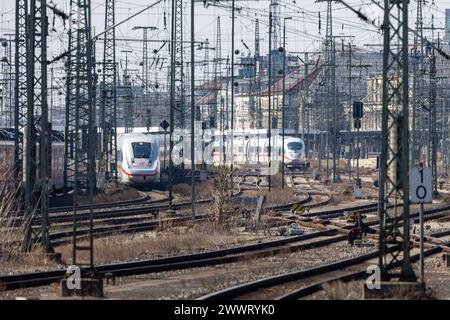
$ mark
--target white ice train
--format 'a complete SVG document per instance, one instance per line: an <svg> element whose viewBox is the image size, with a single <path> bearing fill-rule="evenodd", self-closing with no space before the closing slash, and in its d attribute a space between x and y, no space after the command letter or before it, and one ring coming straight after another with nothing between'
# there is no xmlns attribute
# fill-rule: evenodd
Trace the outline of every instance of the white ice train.
<svg viewBox="0 0 450 320"><path fill-rule="evenodd" d="M125 184L150 184L160 182L162 168L161 164L165 163L167 168L169 164L168 154L169 150L169 140L167 136L167 145L164 149L164 135L160 134L128 133L118 135L118 154L117 165L119 182ZM263 165L268 162L269 141L267 137L257 136L234 135L233 146L234 163L239 167L246 167L252 164ZM295 168L304 168L310 166L306 159L305 146L303 139L290 136L285 136L283 155L285 166ZM52 188L60 190L63 186L63 164L64 146L62 133L54 131L52 140L52 164L50 184ZM0 128L0 164L5 172L11 173L14 161L14 145L13 136L9 136ZM222 163L223 155L223 140L221 135L204 142L205 154L210 154L208 165L218 165ZM282 136L274 135L271 140L272 161L281 161L282 147ZM190 153L188 149L180 153L181 143L176 143L174 147L174 159L176 164L176 159L179 154L184 154L184 162L186 169L191 168L189 159ZM229 140L225 145L226 159L231 160L231 144ZM0 180L11 179L8 175L2 174ZM196 153L196 160L201 159L201 154ZM197 166L200 169L201 160Z"/></svg>
<svg viewBox="0 0 450 320"><path fill-rule="evenodd" d="M271 162L275 161L282 162L282 157L284 157L284 163L286 167L295 168L304 168L309 167L309 163L306 158L305 148L305 144L303 140L297 137L287 136L284 137L284 148L282 148L283 142L283 137L280 135L275 135L270 138ZM233 141L233 148L234 162L243 167L253 164L266 164L269 160L269 138L258 136L249 137L245 136L243 137L239 137ZM216 140L214 143L214 162L221 162L223 152L219 151L223 143ZM230 148L230 143L227 144Z"/></svg>
<svg viewBox="0 0 450 320"><path fill-rule="evenodd" d="M197 151L203 147L196 142L196 166L199 167L203 157L206 164L214 166L220 165L225 158L228 163L233 157L233 163L242 168L263 166L268 163L269 138L261 135L257 136L235 135L232 144L230 137L216 136L212 139L205 139L202 152ZM305 145L304 141L300 138L289 136L285 136L284 141L284 148L282 148L283 140L282 135L273 135L270 140L271 158L271 162L282 162L282 157L284 157L284 163L286 167L298 169L309 167L309 163L306 158ZM190 141L184 141L184 143L175 143L173 155L174 163L179 164L182 160L186 168L190 168L191 164L190 157ZM181 159L180 155L184 155L184 159ZM186 149L182 152L183 145ZM161 158L165 157L162 152Z"/></svg>
<svg viewBox="0 0 450 320"><path fill-rule="evenodd" d="M133 133L129 134L118 135L118 174L119 182L125 184L149 184L160 181L159 146L158 137L150 135ZM51 175L49 183L51 187L56 190L61 190L63 187L64 157L64 149L63 134L54 130L52 138L52 148ZM4 129L0 129L0 164L2 169L0 172L0 182L12 181L13 177L14 151L14 134L10 134ZM39 146L37 145L37 153Z"/></svg>
<svg viewBox="0 0 450 320"><path fill-rule="evenodd" d="M155 183L160 181L160 150L158 137L152 135L137 133L130 133L126 134L122 134L118 136L118 146L117 150L118 157L117 161L119 181L124 184L148 184Z"/></svg>
<svg viewBox="0 0 450 320"><path fill-rule="evenodd" d="M284 138L284 162L287 167L291 167L295 168L299 167L302 168L306 168L310 166L310 164L307 159L306 156L305 142L301 139L296 137L288 137L290 136Z"/></svg>

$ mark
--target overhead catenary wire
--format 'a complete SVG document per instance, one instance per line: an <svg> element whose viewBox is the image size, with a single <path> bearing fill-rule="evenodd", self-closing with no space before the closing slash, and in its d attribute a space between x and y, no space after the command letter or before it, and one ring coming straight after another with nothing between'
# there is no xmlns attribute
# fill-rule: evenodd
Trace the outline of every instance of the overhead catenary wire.
<svg viewBox="0 0 450 320"><path fill-rule="evenodd" d="M131 15L125 19L106 29L101 32L85 42L85 43L81 44L81 46L86 46L88 42L97 40L101 35L105 34L111 30L114 29L127 22L146 11L152 8L162 2L164 1L162 0L156 0L155 2L145 7L139 11ZM47 63L51 64L61 59L66 56L71 52L67 51L59 55L52 60Z"/></svg>

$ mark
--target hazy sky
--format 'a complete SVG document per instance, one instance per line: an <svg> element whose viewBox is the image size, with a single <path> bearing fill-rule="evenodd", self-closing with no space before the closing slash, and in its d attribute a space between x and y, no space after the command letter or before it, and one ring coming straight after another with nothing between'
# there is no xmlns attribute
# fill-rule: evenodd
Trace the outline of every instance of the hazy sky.
<svg viewBox="0 0 450 320"><path fill-rule="evenodd" d="M294 20L287 20L287 51L305 51L317 50L322 43L326 25L326 3L317 3L313 0L280 0L279 5L282 22L284 17L292 16ZM247 55L247 50L241 42L241 39L254 51L254 39L255 19L258 18L260 22L261 52L268 52L268 10L270 1L244 1L236 0L236 10L235 47ZM202 41L208 38L213 48L215 44L217 16L221 18L222 57L226 57L230 52L231 36L231 0L219 2L220 8L214 6L204 7L202 2L196 2L195 28L197 41ZM373 27L359 20L355 14L341 4L333 3L333 27L335 35L349 35L355 38L344 39L346 43L351 42L368 50L378 50L382 47L369 47L364 45L382 43L381 34ZM133 26L157 26L159 30L151 33L151 39L162 40L169 38L171 0L166 0L118 28L117 37L123 39L137 39L142 37L142 31L133 31ZM431 26L431 17L435 16L435 26L442 29L445 24L445 8L450 8L450 0L437 0L434 2L428 1L423 10L425 24ZM0 0L0 36L14 31L14 0ZM57 19L55 27L56 31L51 33L49 56L55 56L64 51L67 46L67 33L61 21ZM116 23L152 3L152 1L132 0L133 1L120 0L116 1ZM124 54L122 50L133 50L130 54L130 68L138 69L142 54L142 43L119 41L117 45L118 56L124 66ZM381 23L381 11L369 0L346 0L349 5L364 12L371 18ZM104 1L96 0L92 2L93 25L97 34L104 29ZM184 40L190 40L190 2L185 1L184 10ZM167 78L164 69L152 71L151 80L162 82ZM410 1L410 26L413 28L416 14L416 1ZM52 0L61 9L68 12L69 0ZM97 52L97 61L101 59L102 45L100 41L96 46ZM160 58L168 58L168 45L159 54ZM204 50L196 50L196 59L201 60L204 56ZM159 48L160 44L152 42L149 46L151 50ZM167 29L164 29L164 11L167 15ZM199 66L196 74L202 74L203 68ZM54 65L56 74L62 65ZM214 51L210 51L210 60L214 55ZM442 34L444 30L436 30ZM186 51L186 58L190 53ZM321 33L318 32L321 25Z"/></svg>

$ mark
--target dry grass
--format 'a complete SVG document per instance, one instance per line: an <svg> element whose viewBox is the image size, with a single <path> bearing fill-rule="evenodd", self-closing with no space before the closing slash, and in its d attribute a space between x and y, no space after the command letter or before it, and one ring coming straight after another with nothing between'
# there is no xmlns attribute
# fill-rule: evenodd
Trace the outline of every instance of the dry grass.
<svg viewBox="0 0 450 320"><path fill-rule="evenodd" d="M47 259L41 250L35 244L31 244L31 253L23 253L21 249L26 221L18 218L22 218L19 214L21 207L21 183L7 183L5 179L0 178L1 183L0 186L0 273L14 272L19 271L33 271L37 268L45 266L54 265L54 263ZM3 178L6 175L11 175L11 172L1 174ZM34 218L32 213L30 219Z"/></svg>
<svg viewBox="0 0 450 320"><path fill-rule="evenodd" d="M333 186L331 187L332 191L336 192L338 194L333 194L333 196L330 202L329 201L329 205L338 205L348 201L353 202L354 200L353 194L353 190L354 186L350 185L340 184L342 185Z"/></svg>
<svg viewBox="0 0 450 320"><path fill-rule="evenodd" d="M330 300L344 300L351 299L352 294L355 299L354 294L355 292L351 290L348 283L344 283L340 281L332 281L334 282L323 284L323 288L325 295L325 299Z"/></svg>
<svg viewBox="0 0 450 320"><path fill-rule="evenodd" d="M348 282L334 281L333 282L327 283L323 285L323 291L315 297L321 299L334 300L355 300L363 298L363 282L359 281ZM409 290L402 289L395 293L387 299L402 300L422 300L435 299L432 291L427 289L425 293L419 290L415 290L407 289Z"/></svg>
<svg viewBox="0 0 450 320"><path fill-rule="evenodd" d="M54 259L51 259L41 251L39 247L35 247L31 253L21 253L17 251L14 254L7 257L0 257L0 274L15 273L33 272L37 270L42 270L53 269L58 266Z"/></svg>
<svg viewBox="0 0 450 320"><path fill-rule="evenodd" d="M94 203L103 203L114 202L130 200L137 199L141 197L141 196L137 190L132 188L124 187L122 185L122 187L109 194L99 194L94 197Z"/></svg>
<svg viewBox="0 0 450 320"><path fill-rule="evenodd" d="M128 200L139 199L141 196L139 192L136 189L121 185L116 187L115 184L103 193L99 193L94 196L93 201L94 204L102 204L114 202L126 201ZM88 205L87 198L79 197L79 205Z"/></svg>
<svg viewBox="0 0 450 320"><path fill-rule="evenodd" d="M196 185L195 187L196 189L196 194L197 198L211 198L211 197L213 190L213 182L212 180L208 180ZM173 192L183 197L190 197L192 192L192 186L189 184L182 183L184 184L175 184L173 187Z"/></svg>
<svg viewBox="0 0 450 320"><path fill-rule="evenodd" d="M276 188L281 188L282 186L283 178L282 180L282 175L279 171L279 173L270 176L271 183L271 187ZM266 178L269 179L269 177Z"/></svg>
<svg viewBox="0 0 450 320"><path fill-rule="evenodd" d="M178 194L183 197L191 196L191 192L192 188L191 185L187 184L175 184L174 186L173 184L172 191L177 194Z"/></svg>
<svg viewBox="0 0 450 320"><path fill-rule="evenodd" d="M3 182L0 186L0 259L4 261L12 258L19 251L21 244L24 224L22 225L17 225L18 214L21 207L21 183L15 184L7 183ZM9 175L9 172L2 175Z"/></svg>
<svg viewBox="0 0 450 320"><path fill-rule="evenodd" d="M96 240L94 249L96 262L101 263L139 259L143 259L191 253L206 250L228 246L235 245L249 237L244 235L222 229L216 230L208 223L204 223L178 227L173 227L169 229L153 232L136 234L132 236L114 236L107 238ZM71 253L71 245L58 248L58 251L62 253L63 260L70 261ZM81 260L87 260L87 255L80 254ZM250 237L254 239L259 237L254 235Z"/></svg>
<svg viewBox="0 0 450 320"><path fill-rule="evenodd" d="M280 188L282 187L277 187L271 188L271 191L265 190L262 193L262 195L266 196L266 204L282 204L294 202L297 200L292 189L286 186L285 189Z"/></svg>
<svg viewBox="0 0 450 320"><path fill-rule="evenodd" d="M196 186L196 191L198 196L202 198L211 198L212 192L214 187L214 183L212 180L208 180Z"/></svg>

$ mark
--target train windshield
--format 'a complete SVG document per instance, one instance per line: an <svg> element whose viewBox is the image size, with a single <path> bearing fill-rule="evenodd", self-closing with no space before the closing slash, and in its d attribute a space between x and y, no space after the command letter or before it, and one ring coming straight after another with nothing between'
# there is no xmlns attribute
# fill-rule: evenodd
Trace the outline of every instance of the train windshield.
<svg viewBox="0 0 450 320"><path fill-rule="evenodd" d="M287 148L290 150L295 151L301 151L303 148L303 144L300 142L291 142L287 144Z"/></svg>
<svg viewBox="0 0 450 320"><path fill-rule="evenodd" d="M151 143L141 142L135 142L137 143L132 143L132 146L134 158L141 159L150 159L151 153Z"/></svg>

